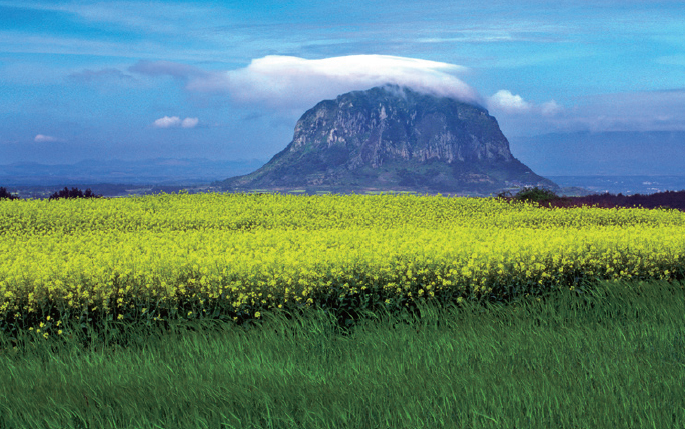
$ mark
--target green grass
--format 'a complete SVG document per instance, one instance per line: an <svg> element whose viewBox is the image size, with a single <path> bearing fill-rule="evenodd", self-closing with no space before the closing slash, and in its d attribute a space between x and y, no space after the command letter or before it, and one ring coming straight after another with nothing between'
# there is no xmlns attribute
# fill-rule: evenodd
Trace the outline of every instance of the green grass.
<svg viewBox="0 0 685 429"><path fill-rule="evenodd" d="M280 312L264 314L262 323L248 328L226 324L186 325L194 331L170 324L165 329L119 327L119 346L96 338L85 347L75 339L64 344L24 339L15 351L3 337L0 361L0 428L471 428L685 428L685 291L681 283L601 283L583 293L566 291L509 305L468 306L422 305L417 315L370 314L344 332L324 310L308 310L300 314Z"/></svg>

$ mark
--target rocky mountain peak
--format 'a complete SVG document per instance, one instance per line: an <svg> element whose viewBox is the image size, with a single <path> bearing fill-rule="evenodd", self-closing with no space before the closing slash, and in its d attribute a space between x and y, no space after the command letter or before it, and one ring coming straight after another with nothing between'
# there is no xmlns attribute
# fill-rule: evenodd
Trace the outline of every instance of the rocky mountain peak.
<svg viewBox="0 0 685 429"><path fill-rule="evenodd" d="M450 98L424 94L405 87L389 85L362 91L355 91L340 95L334 100L324 100L303 114L296 124L292 142L263 167L250 175L227 180L224 185L231 190L245 187L286 189L292 187L397 190L436 191L458 191L499 189L523 181L536 185L556 186L551 182L536 175L512 156L507 140L500 130L496 120L483 107Z"/></svg>
<svg viewBox="0 0 685 429"><path fill-rule="evenodd" d="M393 86L388 86L344 94L333 100L323 101L304 114L297 124L290 151L297 151L304 147L318 148L338 146L342 148L358 149L347 163L348 168L367 165L377 168L387 161L400 160L425 162L433 159L450 163L457 161L509 161L513 159L508 142L499 129L496 121L485 109L449 98L421 94L410 89Z"/></svg>

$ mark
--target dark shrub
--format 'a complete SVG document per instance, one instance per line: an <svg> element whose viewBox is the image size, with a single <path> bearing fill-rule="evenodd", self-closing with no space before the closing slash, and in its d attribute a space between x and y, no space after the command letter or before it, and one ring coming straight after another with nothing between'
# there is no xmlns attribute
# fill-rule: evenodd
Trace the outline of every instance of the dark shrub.
<svg viewBox="0 0 685 429"><path fill-rule="evenodd" d="M74 187L70 190L66 187L64 189L54 193L49 197L50 200L54 200L62 198L66 198L70 199L77 198L100 198L102 195L95 195L89 187L85 192L85 193L78 189Z"/></svg>
<svg viewBox="0 0 685 429"><path fill-rule="evenodd" d="M552 191L548 189L542 188L534 187L532 188L526 188L518 192L514 197L515 200L520 201L545 202L557 199L559 198L557 194Z"/></svg>
<svg viewBox="0 0 685 429"><path fill-rule="evenodd" d="M6 188L2 187L0 187L0 199L8 199L10 200L21 199L17 196L13 195L9 192L8 192Z"/></svg>

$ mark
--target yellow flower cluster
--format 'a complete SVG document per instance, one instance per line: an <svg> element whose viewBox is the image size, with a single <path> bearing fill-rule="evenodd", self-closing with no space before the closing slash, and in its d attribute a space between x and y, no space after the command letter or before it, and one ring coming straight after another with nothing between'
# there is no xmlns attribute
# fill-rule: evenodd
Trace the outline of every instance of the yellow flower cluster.
<svg viewBox="0 0 685 429"><path fill-rule="evenodd" d="M117 319L142 317L201 317L230 314L234 317L260 317L259 310L286 305L308 305L333 299L342 304L366 295L390 304L443 295L455 297L532 293L555 287L572 287L585 279L684 278L685 268L685 212L661 210L577 208L571 209L543 209L527 204L510 204L501 200L400 195L299 196L266 194L178 194L116 199L37 201L0 201L0 321L25 314L46 315L102 314Z"/></svg>

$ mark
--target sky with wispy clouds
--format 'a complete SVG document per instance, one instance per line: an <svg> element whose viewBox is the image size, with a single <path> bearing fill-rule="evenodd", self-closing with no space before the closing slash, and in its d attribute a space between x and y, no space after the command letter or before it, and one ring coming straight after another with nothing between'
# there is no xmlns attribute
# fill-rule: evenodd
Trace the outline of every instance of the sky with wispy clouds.
<svg viewBox="0 0 685 429"><path fill-rule="evenodd" d="M160 157L198 157L221 160L268 159L291 141L296 120L318 101L389 82L484 105L498 120L506 137L585 131L654 131L685 130L685 5L680 1L599 0L554 1L522 0L458 1L451 0L243 1L0 1L0 164L24 161L60 163L92 158L138 159Z"/></svg>

